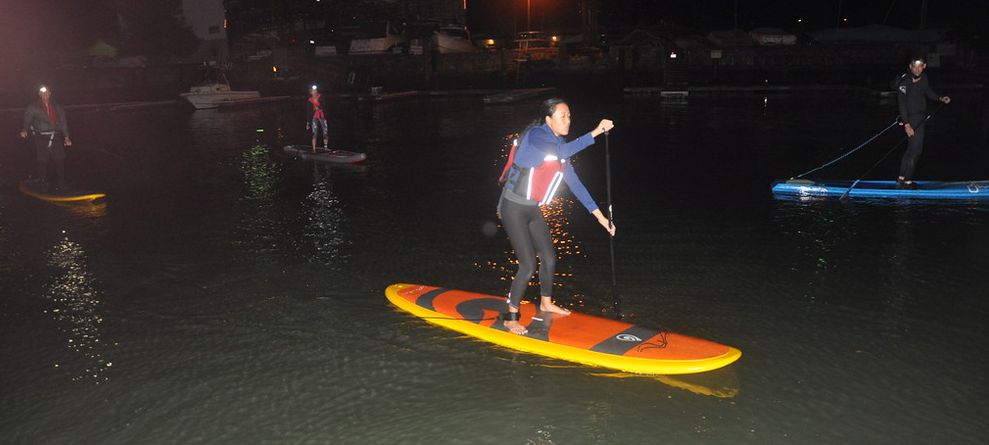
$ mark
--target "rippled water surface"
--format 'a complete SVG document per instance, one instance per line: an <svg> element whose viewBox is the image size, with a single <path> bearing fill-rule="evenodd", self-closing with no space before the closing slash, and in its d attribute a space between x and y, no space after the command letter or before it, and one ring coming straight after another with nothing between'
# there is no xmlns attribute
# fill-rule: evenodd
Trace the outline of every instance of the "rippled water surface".
<svg viewBox="0 0 989 445"><path fill-rule="evenodd" d="M743 359L720 371L690 376L634 376L513 352L437 328L390 306L382 292L392 282L413 282L504 294L515 262L494 214L506 136L526 124L536 105L484 106L475 98L332 104L330 118L333 144L369 154L364 166L326 166L293 159L280 151L281 145L306 142L301 104L220 112L156 109L121 112L69 112L74 134L68 169L70 182L108 191L105 204L55 206L19 194L16 183L33 169L31 149L15 137L20 116L0 115L0 443L340 443L558 444L709 443L983 443L989 442L987 364L989 291L989 204L891 201L773 201L768 183L814 167L866 139L891 122L896 104L859 96L794 95L690 98L689 102L578 97L572 101L575 135L607 116L618 123L610 142L615 197L617 280L622 310L636 324L659 326L737 346ZM560 258L556 299L581 311L613 314L608 239L568 193L548 211ZM989 144L977 134L983 118L974 102L961 94L931 122L918 176L933 179L989 179ZM854 178L866 171L900 136L888 133L869 148L817 177ZM577 156L576 167L595 198L605 200L603 142ZM899 152L871 172L875 179L894 175Z"/></svg>

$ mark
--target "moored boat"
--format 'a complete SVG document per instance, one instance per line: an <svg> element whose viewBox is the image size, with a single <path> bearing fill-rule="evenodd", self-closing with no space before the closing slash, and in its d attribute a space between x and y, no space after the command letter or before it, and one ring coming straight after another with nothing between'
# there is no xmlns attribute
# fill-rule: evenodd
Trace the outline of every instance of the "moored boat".
<svg viewBox="0 0 989 445"><path fill-rule="evenodd" d="M222 82L209 82L191 86L189 92L180 94L180 96L191 104L197 109L205 109L216 108L223 105L246 101L256 101L260 96L259 91L238 91L232 90L228 83Z"/></svg>

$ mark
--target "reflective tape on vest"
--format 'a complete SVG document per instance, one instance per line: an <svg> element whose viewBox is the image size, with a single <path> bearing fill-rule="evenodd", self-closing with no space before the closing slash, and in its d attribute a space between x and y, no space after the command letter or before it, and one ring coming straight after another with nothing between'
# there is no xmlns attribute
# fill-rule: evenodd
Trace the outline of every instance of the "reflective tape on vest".
<svg viewBox="0 0 989 445"><path fill-rule="evenodd" d="M565 166L565 160L560 160L555 156L549 155L544 158L544 162L540 166L528 169L526 188L526 198L535 201L539 202L539 205L546 205L553 199L559 187L563 180L563 174Z"/></svg>

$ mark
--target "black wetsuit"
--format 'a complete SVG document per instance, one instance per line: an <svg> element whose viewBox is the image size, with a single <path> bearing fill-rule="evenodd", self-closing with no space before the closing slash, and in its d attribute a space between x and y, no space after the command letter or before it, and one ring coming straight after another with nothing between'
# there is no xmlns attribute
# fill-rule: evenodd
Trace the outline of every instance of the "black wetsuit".
<svg viewBox="0 0 989 445"><path fill-rule="evenodd" d="M55 117L54 122L49 116L48 111L43 103L39 100L26 105L22 130L33 132L37 156L38 166L38 180L44 182L47 178L47 164L49 160L54 160L59 187L64 185L64 162L65 156L64 139L70 136L63 108L50 99L49 104Z"/></svg>
<svg viewBox="0 0 989 445"><path fill-rule="evenodd" d="M552 237L538 202L526 198L524 188L519 185L523 182L521 170L542 164L548 154L560 159L567 159L594 143L594 137L588 133L570 142L565 142L563 137L555 135L547 124L529 129L522 137L514 158L513 168L509 173L498 206L498 213L519 262L519 269L512 282L509 294L509 305L518 308L528 286L528 282L537 269L537 256L540 285L540 296L552 297L556 255ZM563 180L572 192L589 212L593 213L598 207L569 163L563 174Z"/></svg>
<svg viewBox="0 0 989 445"><path fill-rule="evenodd" d="M907 149L902 158L899 175L908 181L912 178L918 159L922 153L925 133L923 124L926 117L927 99L939 100L940 96L931 89L926 75L922 74L919 80L914 83L912 73L906 73L897 80L897 93L899 113L899 118L904 124L909 123L914 130L914 136L908 139Z"/></svg>
<svg viewBox="0 0 989 445"><path fill-rule="evenodd" d="M536 260L538 255L539 265L540 296L551 296L555 274L556 254L551 234L538 203L528 200L509 189L504 189L498 207L498 213L519 262L519 269L512 283L509 296L511 306L518 308L532 275L536 272L537 266Z"/></svg>

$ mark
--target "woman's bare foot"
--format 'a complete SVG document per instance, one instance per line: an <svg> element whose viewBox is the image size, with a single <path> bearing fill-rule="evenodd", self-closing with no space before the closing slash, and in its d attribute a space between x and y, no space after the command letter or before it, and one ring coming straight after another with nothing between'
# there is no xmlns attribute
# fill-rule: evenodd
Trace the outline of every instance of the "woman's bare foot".
<svg viewBox="0 0 989 445"><path fill-rule="evenodd" d="M527 334L527 329L517 321L505 320L504 325L511 333L519 335L523 335Z"/></svg>
<svg viewBox="0 0 989 445"><path fill-rule="evenodd" d="M550 297L541 297L540 307L540 311L550 313L565 315L568 315L572 312L567 309L561 307L553 303Z"/></svg>

